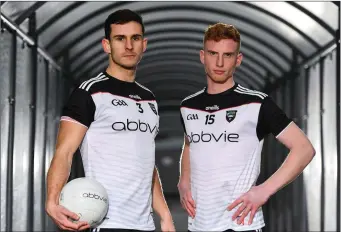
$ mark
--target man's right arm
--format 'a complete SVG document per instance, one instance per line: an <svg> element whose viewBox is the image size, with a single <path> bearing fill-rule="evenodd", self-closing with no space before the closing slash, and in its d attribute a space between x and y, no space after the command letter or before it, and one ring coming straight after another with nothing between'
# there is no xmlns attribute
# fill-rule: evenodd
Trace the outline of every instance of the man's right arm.
<svg viewBox="0 0 341 232"><path fill-rule="evenodd" d="M76 150L80 145L90 125L94 120L95 111L96 109L95 104L89 92L81 88L76 88L72 93L68 101L63 110L61 121L56 143L55 153L50 166L47 176L47 190L46 211L48 214L60 228L71 230L84 229L89 225L82 222L72 223L67 219L70 217L77 221L79 217L75 213L71 212L59 205L59 196L62 189L66 183L70 174L71 167L73 156Z"/></svg>
<svg viewBox="0 0 341 232"><path fill-rule="evenodd" d="M191 189L190 165L190 144L188 139L186 135L186 127L182 116L181 107L180 108L180 119L184 133L184 140L180 161L180 174L179 178L178 189L180 196L180 201L182 205L183 208L187 211L188 215L194 218L195 214L195 203L192 196Z"/></svg>
<svg viewBox="0 0 341 232"><path fill-rule="evenodd" d="M72 162L73 156L80 144L88 128L75 122L65 121L61 121L58 135L57 139L56 150L49 169L47 176L47 205L52 204L58 204L59 195L63 187L66 183L68 179L70 173Z"/></svg>
<svg viewBox="0 0 341 232"><path fill-rule="evenodd" d="M76 150L79 146L88 128L76 122L62 120L61 122L57 139L56 150L47 175L47 190L46 211L49 215L61 229L68 230L82 230L88 228L88 224L83 222L73 223L67 219L69 218L78 220L78 215L65 209L59 205L59 196L63 187L66 183L70 174L73 156Z"/></svg>
<svg viewBox="0 0 341 232"><path fill-rule="evenodd" d="M190 144L185 134L184 139L184 143L180 160L180 175L179 179L178 188L179 190L181 203L183 207L192 218L196 217L195 216L195 203L193 199L191 191L190 164L190 158L189 151L190 153L189 144Z"/></svg>

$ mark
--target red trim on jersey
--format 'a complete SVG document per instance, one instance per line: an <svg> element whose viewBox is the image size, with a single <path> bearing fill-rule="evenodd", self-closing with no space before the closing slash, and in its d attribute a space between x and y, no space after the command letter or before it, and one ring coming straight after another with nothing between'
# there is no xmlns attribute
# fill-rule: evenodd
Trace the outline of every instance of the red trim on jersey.
<svg viewBox="0 0 341 232"><path fill-rule="evenodd" d="M87 128L89 127L80 122L68 116L62 116L60 119L60 121L67 121L79 124Z"/></svg>
<svg viewBox="0 0 341 232"><path fill-rule="evenodd" d="M106 93L111 94L111 95L120 97L136 101L137 102L147 101L145 102L149 101L155 101L156 103L156 100L140 100L132 98L131 98L124 96L119 95L110 93L111 92L94 92L96 93L92 93L91 96L97 94Z"/></svg>

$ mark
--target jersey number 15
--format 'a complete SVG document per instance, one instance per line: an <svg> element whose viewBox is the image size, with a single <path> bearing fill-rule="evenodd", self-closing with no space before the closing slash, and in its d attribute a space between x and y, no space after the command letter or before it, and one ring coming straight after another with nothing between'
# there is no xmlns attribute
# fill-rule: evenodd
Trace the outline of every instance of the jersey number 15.
<svg viewBox="0 0 341 232"><path fill-rule="evenodd" d="M215 120L215 115L206 115L206 118L205 125L209 124L213 124Z"/></svg>

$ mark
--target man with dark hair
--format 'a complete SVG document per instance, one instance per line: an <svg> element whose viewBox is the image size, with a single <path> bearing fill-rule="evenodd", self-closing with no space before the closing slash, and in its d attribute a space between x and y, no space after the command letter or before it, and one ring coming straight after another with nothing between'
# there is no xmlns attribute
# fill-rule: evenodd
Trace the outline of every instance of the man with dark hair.
<svg viewBox="0 0 341 232"><path fill-rule="evenodd" d="M133 21L139 23L142 28L142 35L144 35L145 31L145 30L142 18L141 16L132 11L127 9L122 9L124 10L119 10L114 13L109 15L106 20L105 23L104 28L105 26L105 38L109 40L110 38L111 28L111 24L124 24Z"/></svg>
<svg viewBox="0 0 341 232"><path fill-rule="evenodd" d="M218 23L207 28L204 35L203 48L200 52L200 58L206 73L207 85L204 89L185 98L181 103L181 120L183 124L185 135L184 144L181 159L181 174L178 186L181 198L181 203L188 213L188 231L247 231L260 232L265 225L261 206L274 194L297 177L314 157L315 152L311 143L303 132L299 128L272 100L267 94L246 88L235 82L234 75L235 69L241 65L243 56L240 52L241 43L240 34L233 25ZM268 179L262 184L255 186L260 172L261 153L264 139L270 133L290 150L288 157L280 168Z"/></svg>
<svg viewBox="0 0 341 232"><path fill-rule="evenodd" d="M102 41L102 46L109 59L109 65L104 71L80 84L72 93L63 111L58 136L56 150L47 177L47 192L46 211L60 228L68 230L83 230L90 227L86 222L72 222L67 219L79 220L78 212L70 212L58 204L59 195L69 176L73 155L78 147L80 147L86 177L93 178L100 182L107 190L109 198L109 211L104 221L94 231L151 231L155 230L152 209L160 216L162 231L175 231L171 215L163 195L158 173L155 164L155 138L159 130L159 116L157 104L154 94L148 89L135 81L136 68L146 48L147 40L144 36L144 27L141 17L133 11L127 10L121 10L109 15L105 23L105 37Z"/></svg>

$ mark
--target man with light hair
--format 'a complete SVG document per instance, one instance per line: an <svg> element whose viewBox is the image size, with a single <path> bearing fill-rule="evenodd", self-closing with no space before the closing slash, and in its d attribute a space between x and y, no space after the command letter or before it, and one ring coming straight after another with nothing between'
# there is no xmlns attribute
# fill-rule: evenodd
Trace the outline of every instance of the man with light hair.
<svg viewBox="0 0 341 232"><path fill-rule="evenodd" d="M185 135L183 148L181 157L180 178L178 186L182 204L188 213L188 231L261 231L265 224L261 207L274 194L297 177L314 157L315 152L312 145L304 133L298 127L273 101L267 94L246 88L235 81L234 76L235 69L241 65L243 56L240 52L240 34L234 26L220 23L211 26L205 31L203 48L200 52L200 59L205 68L207 85L204 89L185 98L181 103L180 113ZM261 154L264 139L268 134L272 134L290 150L288 157L277 171L263 183L255 186L260 172Z"/></svg>

